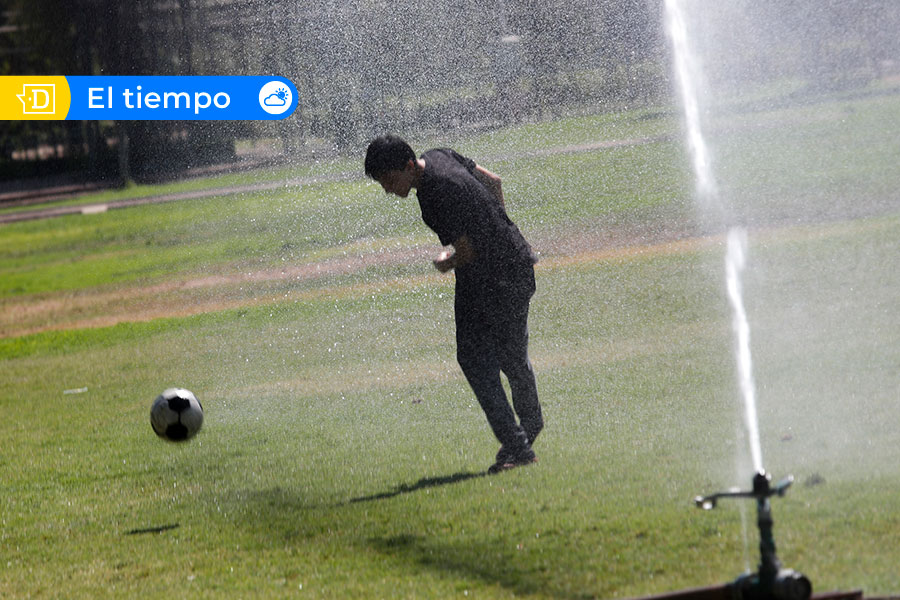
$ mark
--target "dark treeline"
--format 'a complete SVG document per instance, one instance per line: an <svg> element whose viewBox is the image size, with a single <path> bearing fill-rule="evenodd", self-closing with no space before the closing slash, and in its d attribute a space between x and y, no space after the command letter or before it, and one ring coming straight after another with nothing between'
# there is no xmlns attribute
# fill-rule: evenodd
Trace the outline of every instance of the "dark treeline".
<svg viewBox="0 0 900 600"><path fill-rule="evenodd" d="M347 150L375 132L393 128L406 131L454 129L517 121L592 103L609 106L645 102L658 95L663 86L662 33L658 9L642 0L609 2L514 0L494 3L471 0L441 0L425 3L415 0L319 0L315 3L266 0L6 0L0 19L0 74L126 75L131 74L183 75L280 74L294 81L300 93L300 106L291 118L279 123L165 122L9 122L0 135L0 175L11 175L11 158L36 158L36 148L44 148L43 173L54 161L62 168L80 168L114 178L143 176L233 158L236 139L278 138L285 152L297 152L313 141ZM26 173L26 161L16 160L15 173Z"/></svg>
<svg viewBox="0 0 900 600"><path fill-rule="evenodd" d="M387 130L442 131L499 125L586 109L600 111L655 103L669 94L666 42L662 22L663 0L437 0L317 0L313 3L290 0L0 0L0 74L115 75L284 75L298 86L300 105L293 116L281 122L7 122L0 131L0 179L53 170L76 170L111 179L141 178L234 158L237 139L277 139L285 153L297 153L314 144L352 150L373 134ZM887 13L896 13L895 0L871 0L853 41L829 49L825 37L812 58L791 67L798 71L820 69L814 76L825 82L843 67L843 55L857 53L861 61L879 62L878 49L897 42L876 40ZM848 3L829 0L746 3L782 13L777 20L785 29L795 22L823 21L822 28L846 16ZM757 71L776 68L754 60ZM791 47L790 38L775 41Z"/></svg>

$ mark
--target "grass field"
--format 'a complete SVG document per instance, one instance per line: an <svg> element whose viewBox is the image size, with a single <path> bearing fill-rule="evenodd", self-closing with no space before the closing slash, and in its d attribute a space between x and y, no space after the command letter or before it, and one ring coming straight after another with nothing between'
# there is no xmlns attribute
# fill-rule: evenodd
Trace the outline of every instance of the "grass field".
<svg viewBox="0 0 900 600"><path fill-rule="evenodd" d="M454 361L451 277L438 275L428 264L437 242L419 220L414 199L395 201L362 178L9 225L0 228L0 487L0 598L242 597L383 598L624 598L730 581L757 562L752 510L736 501L706 513L691 506L693 496L751 482L745 461L723 278L723 241L718 235L698 235L688 179L672 116L629 114L562 121L458 141L463 151L497 157L489 166L504 176L509 211L542 254L531 320L532 352L548 425L536 445L539 464L496 476L484 475L498 446ZM736 121L720 140L724 172L743 174L731 184L740 209L751 216L750 261L745 284L757 378L764 463L776 478L792 472L797 482L785 498L772 501L781 561L809 576L817 590L863 588L869 596L900 593L900 451L896 442L896 412L900 389L900 208L892 183L898 181L897 143L883 126L885 115L897 114L900 98L888 95L781 110L759 118L792 125L816 152L815 158L779 143L775 152L762 152L763 134ZM159 441L149 428L148 409L155 395L173 384L193 389L206 409L205 427L193 441L180 445ZM534 154L535 139L555 148L614 138L617 131L645 142L569 153ZM750 200L756 195L781 209L766 222ZM855 120L855 135L827 116L837 112ZM830 143L843 145L836 157L817 150ZM327 167L341 173L350 162Z"/></svg>

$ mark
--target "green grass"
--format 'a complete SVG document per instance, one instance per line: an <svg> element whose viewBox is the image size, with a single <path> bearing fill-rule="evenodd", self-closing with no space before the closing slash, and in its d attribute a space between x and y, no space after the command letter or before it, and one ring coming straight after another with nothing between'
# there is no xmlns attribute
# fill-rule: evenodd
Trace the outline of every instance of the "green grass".
<svg viewBox="0 0 900 600"><path fill-rule="evenodd" d="M364 241L387 248L396 243L434 243L430 233L422 227L414 197L404 200L385 196L376 183L361 178L351 182L324 183L269 192L223 195L195 201L143 206L96 215L77 215L67 218L70 226L61 231L53 220L24 222L5 228L0 243L0 296L7 296L79 289L115 282L152 281L180 273L205 273L221 264L241 263L248 266L275 266L288 261L311 261ZM502 165L508 195L523 199L517 207L519 224L536 235L554 236L560 227L581 229L602 219L641 221L651 211L685 212L683 177L675 170L681 155L672 141L575 156L564 155L516 160ZM647 164L660 165L654 173L645 173ZM598 182L597 173L606 174Z"/></svg>
<svg viewBox="0 0 900 600"><path fill-rule="evenodd" d="M738 500L706 513L691 506L694 495L750 483L740 425L720 239L582 256L549 242L605 229L650 231L691 218L683 156L673 141L577 154L527 158L510 151L501 162L510 213L528 234L546 244L531 316L531 348L547 420L535 466L492 477L482 475L497 446L454 360L451 277L434 276L427 262L364 269L306 281L259 284L267 293L237 308L94 328L68 329L0 339L0 487L0 597L82 598L167 597L465 598L626 598L730 581L758 562L752 512L747 505L746 538ZM764 463L778 477L793 472L798 483L772 506L780 559L811 577L816 590L863 588L869 596L900 591L900 458L895 435L900 291L900 215L887 207L873 174L891 173L892 154L857 175L871 217L848 216L797 226L752 230L746 289L759 398ZM0 228L0 305L9 309L215 274L230 274L436 243L416 215L414 200L394 202L372 184L359 180L16 224ZM203 402L207 418L198 438L179 446L156 439L147 420L154 395L173 384L191 388ZM882 104L859 102L858 112L887 110ZM204 294L237 294L230 288L210 287ZM840 187L828 199L846 203ZM784 197L797 208L804 198Z"/></svg>
<svg viewBox="0 0 900 600"><path fill-rule="evenodd" d="M789 107L765 113L721 120L711 136L711 143L721 157L717 168L724 183L722 193L731 202L734 212L743 220L760 221L776 219L793 222L809 219L834 218L851 214L866 214L867 208L896 206L893 183L900 174L900 148L893 133L900 122L896 89L887 95L875 94L855 100L839 100L809 106Z"/></svg>

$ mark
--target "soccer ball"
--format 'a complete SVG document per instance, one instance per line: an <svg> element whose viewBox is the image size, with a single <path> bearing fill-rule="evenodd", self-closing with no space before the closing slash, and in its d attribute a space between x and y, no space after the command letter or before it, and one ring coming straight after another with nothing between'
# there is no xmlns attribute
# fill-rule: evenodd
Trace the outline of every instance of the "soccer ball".
<svg viewBox="0 0 900 600"><path fill-rule="evenodd" d="M203 410L200 403L191 391L181 388L169 388L162 392L155 400L152 405L150 415L151 426L157 435L169 441L184 441L190 439L200 430L203 420Z"/></svg>

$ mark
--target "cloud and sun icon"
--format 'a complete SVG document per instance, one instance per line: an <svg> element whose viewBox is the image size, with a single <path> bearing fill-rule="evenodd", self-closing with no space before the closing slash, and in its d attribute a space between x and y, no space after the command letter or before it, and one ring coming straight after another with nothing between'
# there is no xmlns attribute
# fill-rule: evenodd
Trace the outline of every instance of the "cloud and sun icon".
<svg viewBox="0 0 900 600"><path fill-rule="evenodd" d="M276 107L281 107L286 106L290 93L284 88L279 88L278 90L264 98L263 102L265 106Z"/></svg>
<svg viewBox="0 0 900 600"><path fill-rule="evenodd" d="M259 102L263 110L270 114L277 115L281 115L292 109L295 105L294 96L296 92L291 87L283 81L275 80L271 80L260 88L259 97Z"/></svg>

